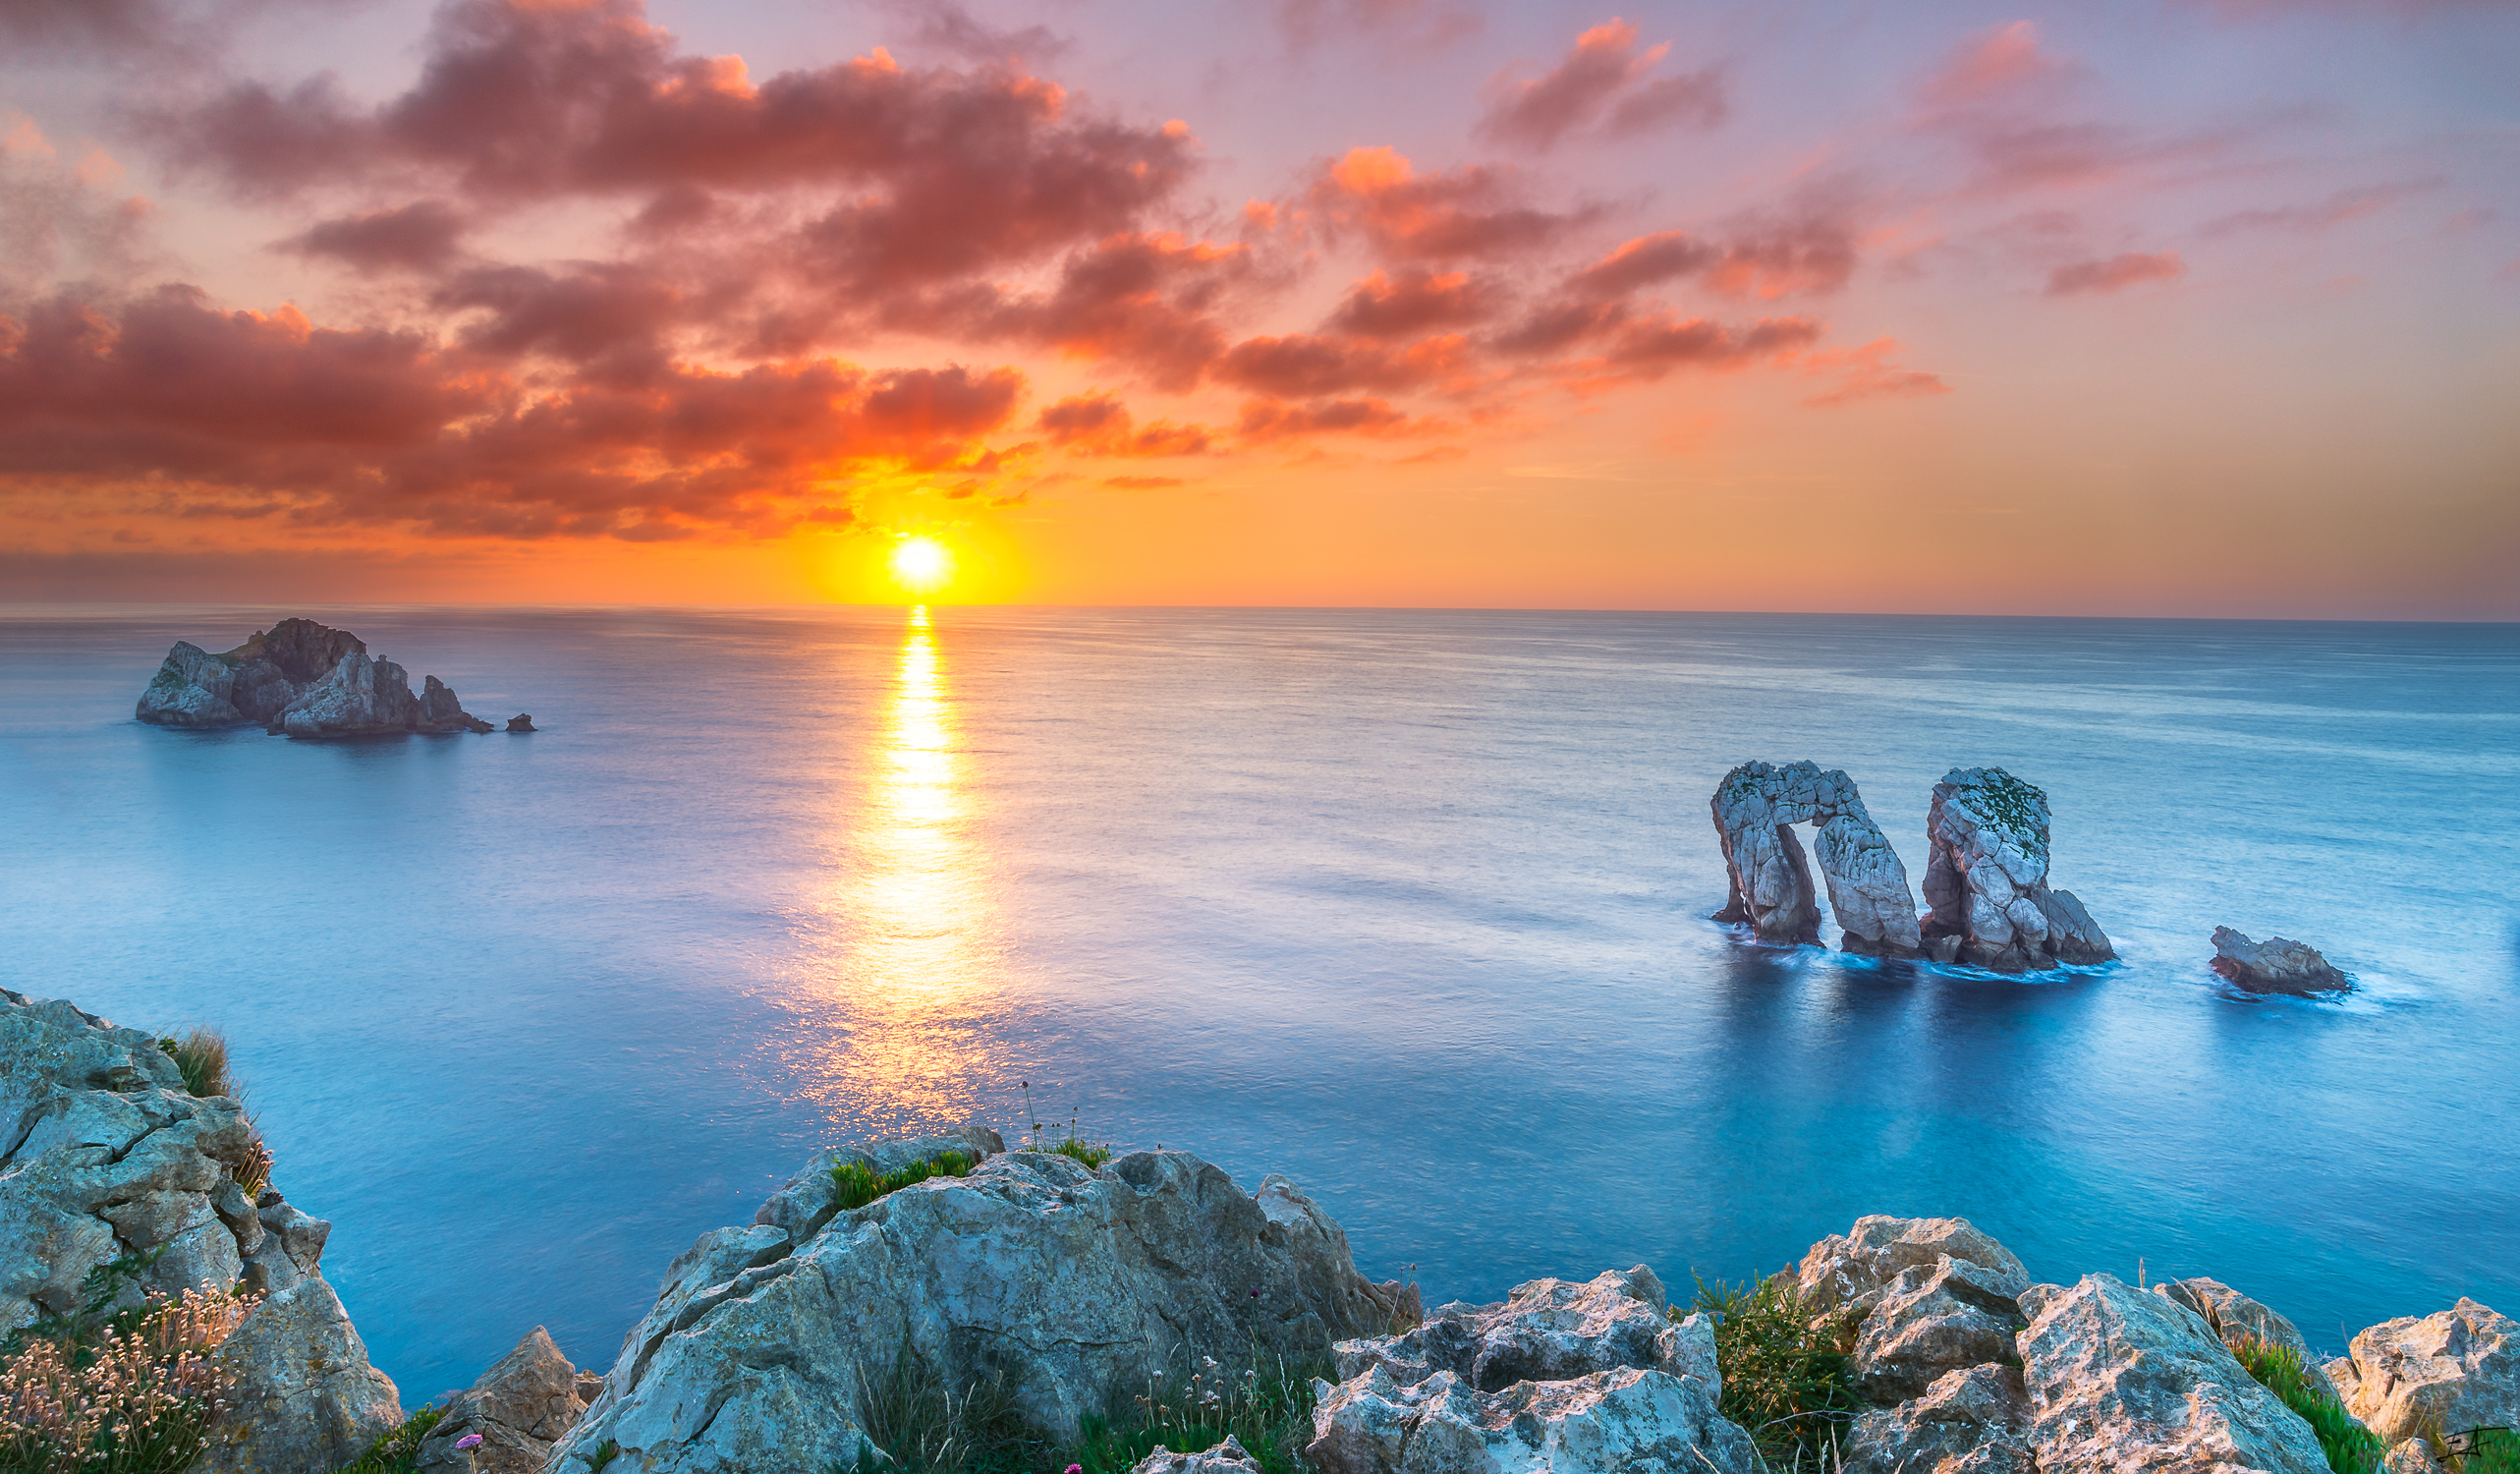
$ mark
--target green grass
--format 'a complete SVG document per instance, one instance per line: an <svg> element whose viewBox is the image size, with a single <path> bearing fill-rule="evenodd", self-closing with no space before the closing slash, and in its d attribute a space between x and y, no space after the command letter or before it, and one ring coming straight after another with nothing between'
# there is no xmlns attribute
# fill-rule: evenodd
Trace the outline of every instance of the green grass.
<svg viewBox="0 0 2520 1474"><path fill-rule="evenodd" d="M1232 1435L1269 1474L1310 1474L1302 1449L1312 1437L1313 1378L1336 1375L1325 1357L1291 1365L1282 1361L1233 1372L1208 1359L1189 1372L1150 1379L1148 1391L1118 1417L1089 1416L1083 1420L1079 1445L1053 1461L1052 1474L1074 1462L1087 1474L1123 1474L1160 1446L1180 1453L1204 1451Z"/></svg>
<svg viewBox="0 0 2520 1474"><path fill-rule="evenodd" d="M837 1203L841 1212L857 1209L901 1188L938 1176L964 1177L977 1163L962 1152L946 1151L929 1160L880 1174L860 1162L840 1162L830 1169L837 1191Z"/></svg>
<svg viewBox="0 0 2520 1474"><path fill-rule="evenodd" d="M1046 1150L1068 1156L1090 1169L1097 1169L1113 1157L1113 1149L1107 1144L1091 1144L1074 1135L1069 1136Z"/></svg>
<svg viewBox="0 0 2520 1474"><path fill-rule="evenodd" d="M2480 1434L2477 1453L2443 1460L2447 1466L2455 1474L2520 1474L2520 1435L2504 1429Z"/></svg>
<svg viewBox="0 0 2520 1474"><path fill-rule="evenodd" d="M443 1404L421 1408L396 1428L376 1440L354 1461L340 1470L337 1474L411 1474L416 1469L421 1444L436 1425L446 1416L448 1408Z"/></svg>
<svg viewBox="0 0 2520 1474"><path fill-rule="evenodd" d="M919 1354L905 1337L891 1366L876 1374L861 1369L859 1426L890 1461L888 1465L862 1444L856 1469L858 1474L1026 1474L1042 1466L1050 1449L1047 1442L1025 1425L1016 1402L1002 1376L980 1378L957 1389ZM846 1474L844 1465L834 1465L831 1474Z"/></svg>
<svg viewBox="0 0 2520 1474"><path fill-rule="evenodd" d="M2347 1412L2340 1402L2308 1383L2306 1366L2298 1352L2271 1344L2254 1336L2242 1336L2231 1348L2244 1369L2310 1424L2334 1474L2372 1474L2386 1452L2380 1439Z"/></svg>
<svg viewBox="0 0 2520 1474"><path fill-rule="evenodd" d="M1782 1272L1749 1286L1700 1282L1693 1306L1672 1312L1677 1319L1693 1310L1711 1315L1722 1386L1721 1412L1749 1432L1770 1466L1798 1465L1807 1458L1826 1468L1845 1445L1845 1431L1868 1406L1856 1388L1851 1362L1859 1317L1842 1312L1822 1316L1804 1299L1792 1275Z"/></svg>

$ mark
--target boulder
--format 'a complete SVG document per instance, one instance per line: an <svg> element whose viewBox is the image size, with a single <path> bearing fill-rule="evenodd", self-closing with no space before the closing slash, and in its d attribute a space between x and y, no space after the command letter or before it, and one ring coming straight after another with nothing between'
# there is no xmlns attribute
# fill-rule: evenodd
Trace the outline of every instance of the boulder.
<svg viewBox="0 0 2520 1474"><path fill-rule="evenodd" d="M1816 1313L1841 1309L1869 1311L1892 1282L1909 1270L1934 1268L1946 1257L1992 1273L2003 1283L2029 1284L2026 1268L2006 1248L1964 1219L1902 1219L1876 1215L1860 1218L1847 1234L1827 1236L1809 1250L1797 1270L1798 1291Z"/></svg>
<svg viewBox="0 0 2520 1474"><path fill-rule="evenodd" d="M2247 935L2226 927L2217 927L2212 935L2216 954L2210 963L2214 972L2235 985L2251 992L2307 995L2347 991L2353 987L2349 978L2330 964L2318 950L2298 941L2274 935L2262 943L2253 941Z"/></svg>
<svg viewBox="0 0 2520 1474"><path fill-rule="evenodd" d="M2178 1471L2182 1473L2328 1474L2326 1458L2310 1425L2251 1377L2200 1316L2165 1297L2138 1290L2106 1275L2090 1275L2073 1286L2034 1285L2020 1299L2031 1323L2018 1338L2036 1463L2041 1470Z"/></svg>
<svg viewBox="0 0 2520 1474"><path fill-rule="evenodd" d="M530 733L536 730L531 714L521 713L508 719L505 730L511 733Z"/></svg>
<svg viewBox="0 0 2520 1474"><path fill-rule="evenodd" d="M415 730L424 733L447 733L461 731L486 733L492 730L491 724L464 710L457 695L434 675L425 676L423 693L420 696Z"/></svg>
<svg viewBox="0 0 2520 1474"><path fill-rule="evenodd" d="M234 1100L189 1096L175 1063L150 1035L113 1025L61 1000L38 1001L0 989L0 1331L84 1308L86 1276L103 1266L120 1285L114 1304L136 1306L146 1295L203 1286L263 1296L213 1358L238 1385L200 1468L207 1474L335 1468L401 1420L394 1385L375 1370L318 1265L329 1224L300 1213L267 1188L250 1205L237 1180L252 1167L252 1135Z"/></svg>
<svg viewBox="0 0 2520 1474"><path fill-rule="evenodd" d="M2278 1348L2289 1350L2303 1359L2306 1383L2314 1389L2342 1401L2342 1396L2292 1322L2278 1313L2218 1280L2200 1276L2154 1284L2154 1291L2199 1315L2225 1343L2236 1348L2243 1340L2253 1338Z"/></svg>
<svg viewBox="0 0 2520 1474"><path fill-rule="evenodd" d="M1397 1334L1342 1342L1337 1349L1340 1384L1317 1383L1310 1461L1330 1474L1484 1474L1508 1470L1713 1469L1723 1474L1749 1474L1755 1458L1748 1435L1722 1417L1711 1323L1702 1315L1673 1324L1663 1286L1641 1266L1581 1284L1547 1278L1519 1286L1499 1306L1443 1306L1428 1323Z"/></svg>
<svg viewBox="0 0 2520 1474"><path fill-rule="evenodd" d="M2049 812L2044 792L1999 768L1952 769L1934 788L1927 826L1931 856L1923 889L1932 912L1921 931L1932 955L1996 971L2014 973L2113 959L2113 947L2073 894L2048 887Z"/></svg>
<svg viewBox="0 0 2520 1474"><path fill-rule="evenodd" d="M2428 1442L2422 1438L2410 1438L2389 1449L2383 1457L2380 1467L2381 1474L2448 1474L2442 1464L2435 1455Z"/></svg>
<svg viewBox="0 0 2520 1474"><path fill-rule="evenodd" d="M135 716L142 722L183 728L213 729L247 724L252 720L233 704L235 673L232 663L190 643L176 642L138 701Z"/></svg>
<svg viewBox="0 0 2520 1474"><path fill-rule="evenodd" d="M1917 1398L1864 1414L1850 1431L1841 1474L2032 1474L2035 1466L2029 1436L2030 1410L2019 1367L1986 1364L1944 1373Z"/></svg>
<svg viewBox="0 0 2520 1474"><path fill-rule="evenodd" d="M1130 1152L1093 1170L1061 1154L995 1152L964 1177L934 1177L846 1211L831 1200L827 1153L762 1207L755 1223L706 1233L672 1266L654 1306L630 1334L597 1398L550 1455L553 1474L584 1474L606 1443L644 1473L854 1467L868 1441L858 1421L866 1381L906 1353L951 1388L998 1377L1028 1424L1062 1440L1075 1438L1081 1417L1145 1385L1151 1372L1211 1356L1230 1366L1321 1353L1336 1340L1387 1330L1409 1303L1396 1285L1372 1286L1355 1272L1343 1230L1282 1176L1269 1175L1254 1193L1188 1152ZM977 1125L947 1140L998 1142Z"/></svg>
<svg viewBox="0 0 2520 1474"><path fill-rule="evenodd" d="M1714 921L1747 924L1761 940L1796 944L1819 940L1819 909L1808 864L1791 824L1817 824L1816 852L1846 951L1875 955L1917 956L1921 947L1915 906L1903 864L1864 806L1853 782L1843 770L1822 770L1807 761L1776 766L1756 761L1734 767L1717 786L1709 804L1727 868L1728 900Z"/></svg>
<svg viewBox="0 0 2520 1474"><path fill-rule="evenodd" d="M1160 1446L1133 1467L1131 1474L1261 1474L1261 1464L1230 1434L1222 1443L1203 1452L1178 1454Z"/></svg>
<svg viewBox="0 0 2520 1474"><path fill-rule="evenodd" d="M1864 1320L1853 1358L1859 1388L1873 1402L1893 1403L1918 1396L1948 1373L2016 1357L2015 1335L2027 1323L2015 1298L2030 1286L2025 1275L1957 1259L1944 1254L1932 1265L1908 1268L1883 1287Z"/></svg>
<svg viewBox="0 0 2520 1474"><path fill-rule="evenodd" d="M456 1396L420 1447L415 1467L419 1474L540 1474L554 1444L568 1433L585 1411L576 1371L541 1326L535 1328L465 1391ZM459 1447L463 1440L478 1435L478 1444Z"/></svg>
<svg viewBox="0 0 2520 1474"><path fill-rule="evenodd" d="M2327 1364L2349 1411L2388 1445L2400 1445L2436 1420L2441 1433L2458 1433L2480 1427L2520 1427L2520 1324L2470 1298L2462 1297L2452 1309L2422 1318L2400 1318L2368 1328L2351 1338L2349 1357Z"/></svg>

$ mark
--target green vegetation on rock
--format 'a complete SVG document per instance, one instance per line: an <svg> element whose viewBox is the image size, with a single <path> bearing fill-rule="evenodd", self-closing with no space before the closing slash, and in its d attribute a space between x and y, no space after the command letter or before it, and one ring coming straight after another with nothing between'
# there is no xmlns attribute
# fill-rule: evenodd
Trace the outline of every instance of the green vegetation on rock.
<svg viewBox="0 0 2520 1474"><path fill-rule="evenodd" d="M412 1474L417 1467L420 1446L434 1427L446 1416L448 1409L443 1403L420 1409L396 1428L375 1441L354 1461L337 1474Z"/></svg>
<svg viewBox="0 0 2520 1474"><path fill-rule="evenodd" d="M1806 1300L1791 1273L1779 1273L1749 1287L1700 1281L1694 1305L1672 1311L1676 1319L1694 1310L1713 1317L1723 1415L1749 1432L1764 1460L1771 1466L1797 1466L1807 1459L1824 1469L1838 1463L1848 1428L1867 1406L1857 1389L1851 1360L1860 1317L1843 1311L1821 1314Z"/></svg>
<svg viewBox="0 0 2520 1474"><path fill-rule="evenodd" d="M1053 1466L1060 1471L1073 1461L1084 1474L1123 1474L1159 1446L1178 1452L1202 1452L1233 1436L1268 1474L1305 1474L1311 1468L1302 1451L1312 1435L1313 1378L1334 1378L1335 1372L1326 1359L1295 1368L1282 1363L1267 1371L1256 1366L1235 1374L1208 1358L1186 1376L1156 1377L1121 1417L1086 1417L1079 1446Z"/></svg>
<svg viewBox="0 0 2520 1474"><path fill-rule="evenodd" d="M2308 1383L2306 1366L2299 1352L2246 1335L2232 1344L2233 1353L2245 1370L2310 1424L2334 1474L2372 1474L2386 1453L2380 1440L2348 1412L2338 1400Z"/></svg>
<svg viewBox="0 0 2520 1474"><path fill-rule="evenodd" d="M830 1170L837 1190L837 1205L842 1212L861 1208L889 1193L936 1176L967 1177L976 1162L960 1152L947 1151L926 1162L913 1163L882 1174L860 1162L840 1162Z"/></svg>

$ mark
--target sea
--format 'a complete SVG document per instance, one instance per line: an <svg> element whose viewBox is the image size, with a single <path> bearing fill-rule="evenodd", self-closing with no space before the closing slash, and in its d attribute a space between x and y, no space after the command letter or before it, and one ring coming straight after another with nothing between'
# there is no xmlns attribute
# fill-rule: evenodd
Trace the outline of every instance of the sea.
<svg viewBox="0 0 2520 1474"><path fill-rule="evenodd" d="M1863 1214L1967 1217L2051 1281L2216 1276L2294 1318L2315 1347L2467 1296L2520 1310L2520 626L1191 608L17 608L0 610L0 980L151 1031L220 1028L290 1202L334 1223L324 1269L408 1405L465 1385L537 1324L581 1366L609 1367L678 1251L752 1211L821 1146L981 1117L1002 1133L1194 1150L1250 1186L1282 1171L1344 1225L1360 1269L1441 1299L1496 1299L1520 1281L1648 1264L1679 1295L1774 1272ZM1726 769L1751 758L1845 768L1920 881L1931 785L1953 766L1999 765L2048 792L2054 871L2116 941L2118 962L2024 978L1759 944L1708 919L1726 893L1708 799ZM496 722L530 711L536 732L323 743L141 726L132 706L173 641L223 649L293 612L342 626ZM2208 970L2219 925L2316 944L2358 983L2336 1001L2247 996Z"/></svg>

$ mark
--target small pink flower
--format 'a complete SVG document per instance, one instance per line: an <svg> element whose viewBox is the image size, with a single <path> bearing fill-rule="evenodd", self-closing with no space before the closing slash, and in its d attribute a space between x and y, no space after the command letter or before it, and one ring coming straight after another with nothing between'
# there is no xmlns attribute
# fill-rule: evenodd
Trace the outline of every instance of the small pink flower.
<svg viewBox="0 0 2520 1474"><path fill-rule="evenodd" d="M482 1435L476 1433L465 1436L457 1441L454 1446L460 1449L468 1449L480 1445L483 1441Z"/></svg>
<svg viewBox="0 0 2520 1474"><path fill-rule="evenodd" d="M1082 1474L1082 1465L1072 1463L1066 1467L1064 1474Z"/></svg>

